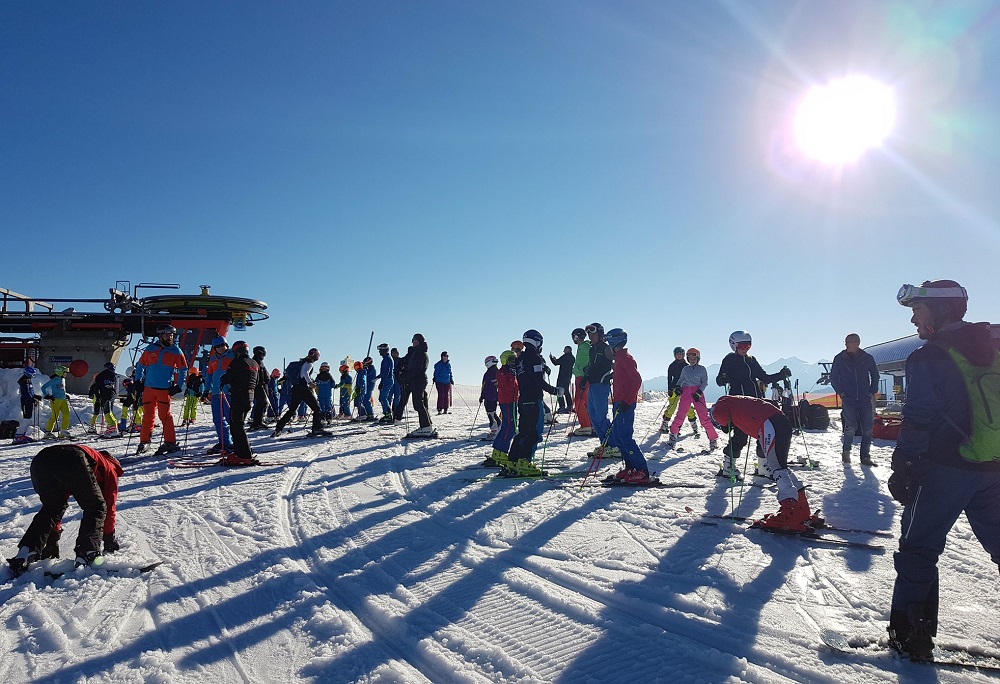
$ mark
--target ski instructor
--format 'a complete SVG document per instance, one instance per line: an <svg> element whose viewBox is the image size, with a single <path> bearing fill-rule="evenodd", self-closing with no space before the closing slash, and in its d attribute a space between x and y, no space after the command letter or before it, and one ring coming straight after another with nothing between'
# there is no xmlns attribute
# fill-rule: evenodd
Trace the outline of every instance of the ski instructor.
<svg viewBox="0 0 1000 684"><path fill-rule="evenodd" d="M181 392L187 373L188 365L184 354L174 342L176 330L172 325L166 325L158 329L158 339L145 348L136 365L135 381L142 388L137 392L141 397L143 413L139 444L136 453L143 453L148 447L152 434L154 417L158 413L163 429L163 442L157 453L162 454L172 453L181 450L176 441L175 428L170 408L172 396Z"/></svg>
<svg viewBox="0 0 1000 684"><path fill-rule="evenodd" d="M992 347L989 323L966 323L967 291L953 280L926 281L920 286L904 285L896 296L899 303L912 309L911 321L925 344L911 353L905 362L906 400L902 410L903 422L892 458L892 474L887 485L894 499L903 505L900 545L893 559L896 571L888 631L891 646L914 661L932 661L933 639L937 630L939 598L937 560L944 549L948 533L962 512L994 563L1000 564L1000 436L990 418L1000 412L1000 354Z"/></svg>

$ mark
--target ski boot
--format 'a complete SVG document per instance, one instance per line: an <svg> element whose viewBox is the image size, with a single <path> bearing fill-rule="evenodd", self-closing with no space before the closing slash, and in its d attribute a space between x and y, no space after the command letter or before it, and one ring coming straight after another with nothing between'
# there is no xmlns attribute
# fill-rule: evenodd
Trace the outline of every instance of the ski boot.
<svg viewBox="0 0 1000 684"><path fill-rule="evenodd" d="M312 430L305 436L310 437L324 437L333 436L333 433L321 428L316 429Z"/></svg>
<svg viewBox="0 0 1000 684"><path fill-rule="evenodd" d="M426 426L415 429L406 436L413 438L433 438L437 436L437 430L432 426Z"/></svg>
<svg viewBox="0 0 1000 684"><path fill-rule="evenodd" d="M13 558L7 559L9 565L11 569L13 576L17 577L22 574L27 570L29 565L37 560L37 555L25 546L19 547L18 554Z"/></svg>
<svg viewBox="0 0 1000 684"><path fill-rule="evenodd" d="M578 427L572 432L572 436L594 436L595 434L593 427Z"/></svg>
<svg viewBox="0 0 1000 684"><path fill-rule="evenodd" d="M754 474L757 477L766 478L773 481L775 479L771 469L767 463L766 459L759 459Z"/></svg>
<svg viewBox="0 0 1000 684"><path fill-rule="evenodd" d="M52 432L50 431L45 431L43 435L43 439L48 440L53 440L57 439L56 435Z"/></svg>
<svg viewBox="0 0 1000 684"><path fill-rule="evenodd" d="M504 469L501 474L506 476L521 477L547 477L547 472L540 469L531 461L522 458L512 464L508 462L508 465Z"/></svg>
<svg viewBox="0 0 1000 684"><path fill-rule="evenodd" d="M668 447L671 448L675 447L677 445L679 437L678 433L671 432L669 436L668 443Z"/></svg>
<svg viewBox="0 0 1000 684"><path fill-rule="evenodd" d="M62 528L51 531L45 545L38 557L39 560L50 559L56 559L60 558L60 553L58 544L62 533Z"/></svg>
<svg viewBox="0 0 1000 684"><path fill-rule="evenodd" d="M849 448L847 448L842 450L842 462L845 464L851 464L851 452Z"/></svg>
<svg viewBox="0 0 1000 684"><path fill-rule="evenodd" d="M614 481L625 484L642 485L647 485L653 482L647 470L634 468L624 468L614 475Z"/></svg>
<svg viewBox="0 0 1000 684"><path fill-rule="evenodd" d="M692 429L693 437L699 437L700 433L698 425L695 420L689 420L689 423Z"/></svg>
<svg viewBox="0 0 1000 684"><path fill-rule="evenodd" d="M890 614L889 633L889 646L908 659L917 662L933 662L933 637L936 633L936 604L909 604L904 611L893 609Z"/></svg>
<svg viewBox="0 0 1000 684"><path fill-rule="evenodd" d="M166 455L177 452L181 450L180 446L175 442L164 441L157 450L156 455Z"/></svg>
<svg viewBox="0 0 1000 684"><path fill-rule="evenodd" d="M90 424L85 430L85 434L97 434L97 429L94 424Z"/></svg>
<svg viewBox="0 0 1000 684"><path fill-rule="evenodd" d="M247 458L240 457L234 453L230 453L220 460L220 464L228 466L253 466L260 465L260 463L255 457Z"/></svg>
<svg viewBox="0 0 1000 684"><path fill-rule="evenodd" d="M728 479L733 482L743 482L744 478L738 470L735 462L735 458L726 456L723 464L717 473L717 477Z"/></svg>
<svg viewBox="0 0 1000 684"><path fill-rule="evenodd" d="M862 465L869 466L875 466L876 464L871 460L870 454L862 453L860 459Z"/></svg>
<svg viewBox="0 0 1000 684"><path fill-rule="evenodd" d="M812 530L807 523L811 518L809 507L805 494L805 490L801 489L798 493L798 499L785 499L780 502L780 510L774 514L767 514L760 520L754 521L752 526L776 531L792 533L807 533Z"/></svg>
<svg viewBox="0 0 1000 684"><path fill-rule="evenodd" d="M72 435L71 435L70 431L66 429L63 429L59 431L58 435L60 439L70 439Z"/></svg>
<svg viewBox="0 0 1000 684"><path fill-rule="evenodd" d="M137 455L146 452L149 446L149 442L140 441L137 447L136 453Z"/></svg>
<svg viewBox="0 0 1000 684"><path fill-rule="evenodd" d="M718 447L718 441L717 439L715 440L710 440L708 447L708 451L715 451Z"/></svg>
<svg viewBox="0 0 1000 684"><path fill-rule="evenodd" d="M110 438L119 436L119 432L115 424L110 424L105 431L104 436Z"/></svg>
<svg viewBox="0 0 1000 684"><path fill-rule="evenodd" d="M507 466L508 462L508 457L507 453L494 448L490 456L488 456L482 464L483 466L488 468L497 467L503 468Z"/></svg>
<svg viewBox="0 0 1000 684"><path fill-rule="evenodd" d="M97 566L104 564L104 559L98 551L92 551L84 554L78 554L76 558L74 567L78 569L79 568Z"/></svg>

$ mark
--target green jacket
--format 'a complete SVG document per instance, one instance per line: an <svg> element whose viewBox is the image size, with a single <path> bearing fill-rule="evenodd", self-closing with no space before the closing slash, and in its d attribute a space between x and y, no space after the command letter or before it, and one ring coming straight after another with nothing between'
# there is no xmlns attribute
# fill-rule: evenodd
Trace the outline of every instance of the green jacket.
<svg viewBox="0 0 1000 684"><path fill-rule="evenodd" d="M591 345L590 342L585 340L578 345L575 363L573 369L573 375L576 377L583 377L585 374L585 370L589 362L589 353Z"/></svg>

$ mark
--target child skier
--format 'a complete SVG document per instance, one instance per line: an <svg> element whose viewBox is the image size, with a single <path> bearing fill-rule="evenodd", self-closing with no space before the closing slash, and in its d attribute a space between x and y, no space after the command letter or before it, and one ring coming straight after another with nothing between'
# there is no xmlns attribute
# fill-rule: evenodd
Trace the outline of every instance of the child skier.
<svg viewBox="0 0 1000 684"><path fill-rule="evenodd" d="M141 424L143 412L141 402L141 396L134 382L131 378L125 378L122 383L122 387L119 396L122 407L122 413L119 425L119 431L123 433L127 431L134 432L140 428L136 427ZM129 415L131 411L131 418Z"/></svg>
<svg viewBox="0 0 1000 684"><path fill-rule="evenodd" d="M182 417L182 426L189 425L194 425L196 421L198 405L204 393L204 379L201 375L196 367L192 366L189 371L185 381L185 390L184 392L185 400Z"/></svg>
<svg viewBox="0 0 1000 684"><path fill-rule="evenodd" d="M388 343L380 343L376 349L381 357L380 370L376 377L379 381L379 400L383 413L379 423L391 424L394 422L393 413L393 398L396 384L395 375L395 362L390 353Z"/></svg>
<svg viewBox="0 0 1000 684"><path fill-rule="evenodd" d="M812 518L802 482L786 467L792 434L792 426L780 409L764 399L744 396L723 396L712 406L711 417L723 427L731 425L734 431L739 430L745 435L754 435L760 444L777 485L777 497L780 503L780 509L777 513L765 515L761 520L755 521L754 526L786 532L808 532L810 528L807 523Z"/></svg>
<svg viewBox="0 0 1000 684"><path fill-rule="evenodd" d="M365 414L365 421L374 421L373 392L374 392L377 376L372 357L366 357L363 362L366 378L366 390L362 404Z"/></svg>
<svg viewBox="0 0 1000 684"><path fill-rule="evenodd" d="M594 436L594 430L587 410L588 394L586 375L586 369L589 362L589 354L591 345L587 338L586 331L582 328L577 328L572 331L572 340L578 346L573 371L575 387L575 393L573 403L573 407L579 426L572 434L576 436Z"/></svg>
<svg viewBox="0 0 1000 684"><path fill-rule="evenodd" d="M513 351L508 350L501 353L500 358L501 367L496 373L497 398L501 415L501 420L499 428L493 442L493 450L491 455L484 464L488 467L493 466L505 467L508 463L508 455L516 430L516 405L519 393L515 367L517 356Z"/></svg>
<svg viewBox="0 0 1000 684"><path fill-rule="evenodd" d="M364 398L367 392L367 374L362 361L355 361L354 366L355 374L353 396L355 409L357 414L353 420L358 422L367 420L367 414L363 407Z"/></svg>
<svg viewBox="0 0 1000 684"><path fill-rule="evenodd" d="M700 351L692 346L686 353L687 364L682 369L676 385L680 392L676 415L670 427L670 446L677 444L680 427L686 414L695 411L709 439L709 450L714 451L717 447L718 435L708 416L704 395L708 382L707 370L700 363Z"/></svg>
<svg viewBox="0 0 1000 684"><path fill-rule="evenodd" d="M504 474L522 477L543 477L546 473L533 463L533 457L544 428L543 393L560 394L560 390L548 384L545 379L544 364L541 355L543 340L541 333L533 329L528 329L523 336L524 350L518 358L515 369L517 375L519 391L518 410L518 431L511 446L507 464L504 469Z"/></svg>
<svg viewBox="0 0 1000 684"><path fill-rule="evenodd" d="M625 465L614 477L614 481L636 485L647 485L656 482L649 477L648 464L634 438L634 426L635 408L642 383L642 379L637 369L637 364L626 348L628 337L626 331L620 328L614 328L605 334L605 340L613 352L614 376L612 399L614 414L611 427L613 442L620 450Z"/></svg>
<svg viewBox="0 0 1000 684"><path fill-rule="evenodd" d="M48 439L55 439L53 432L58 417L60 424L59 438L69 438L70 434L68 430L70 415L64 376L70 370L65 365L59 365L54 369L53 374L49 381L42 385L41 389L44 399L51 401L51 415L46 424L44 437Z"/></svg>
<svg viewBox="0 0 1000 684"><path fill-rule="evenodd" d="M489 422L489 437L495 437L499 429L500 419L496 412L498 404L497 393L497 370L498 358L491 355L486 357L484 361L486 368L482 381L479 402L484 405Z"/></svg>
<svg viewBox="0 0 1000 684"><path fill-rule="evenodd" d="M38 370L32 366L24 368L22 375L18 380L22 413L23 418L28 419L32 419L34 407L40 399L40 396L35 394L33 387L32 379Z"/></svg>
<svg viewBox="0 0 1000 684"><path fill-rule="evenodd" d="M321 417L325 424L329 425L333 418L333 388L336 383L330 372L330 364L326 362L321 363L319 372L316 376L315 381L317 388L317 398L320 408Z"/></svg>
<svg viewBox="0 0 1000 684"><path fill-rule="evenodd" d="M96 374L92 389L94 389L95 403L94 413L91 419L91 432L96 432L96 423L99 415L103 415L105 420L105 435L110 436L117 436L118 432L117 423L113 413L113 401L116 395L117 385L117 377L115 365L110 362L106 362L101 372Z"/></svg>
<svg viewBox="0 0 1000 684"><path fill-rule="evenodd" d="M442 413L448 413L452 404L452 386L454 382L451 365L450 364L448 352L442 351L440 360L435 363L433 370L433 379L437 392L437 412L439 416Z"/></svg>
<svg viewBox="0 0 1000 684"><path fill-rule="evenodd" d="M660 428L661 433L666 433L670 431L670 420L675 412L680 399L681 391L679 384L680 374L687 365L685 361L685 350L678 346L673 351L675 360L669 366L667 372L667 380L668 400ZM693 406L688 409L687 416L695 436L699 436L696 420L696 414Z"/></svg>
<svg viewBox="0 0 1000 684"><path fill-rule="evenodd" d="M339 414L342 418L351 418L350 402L353 392L353 382L349 372L349 366L345 363L339 367L341 375L339 381L335 387L339 389L339 405L340 409Z"/></svg>

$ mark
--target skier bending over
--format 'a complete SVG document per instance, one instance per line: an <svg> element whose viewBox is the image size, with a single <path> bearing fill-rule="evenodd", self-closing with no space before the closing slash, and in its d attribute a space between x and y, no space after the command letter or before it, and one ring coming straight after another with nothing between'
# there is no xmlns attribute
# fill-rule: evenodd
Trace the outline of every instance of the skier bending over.
<svg viewBox="0 0 1000 684"><path fill-rule="evenodd" d="M762 519L755 522L756 526L792 532L804 532L810 529L806 523L810 520L811 514L802 483L786 466L792 435L792 427L786 416L770 402L756 397L736 396L723 396L713 405L711 413L713 419L724 427L729 425L747 435L754 435L760 444L777 485L777 496L781 509L775 514L768 514Z"/></svg>

